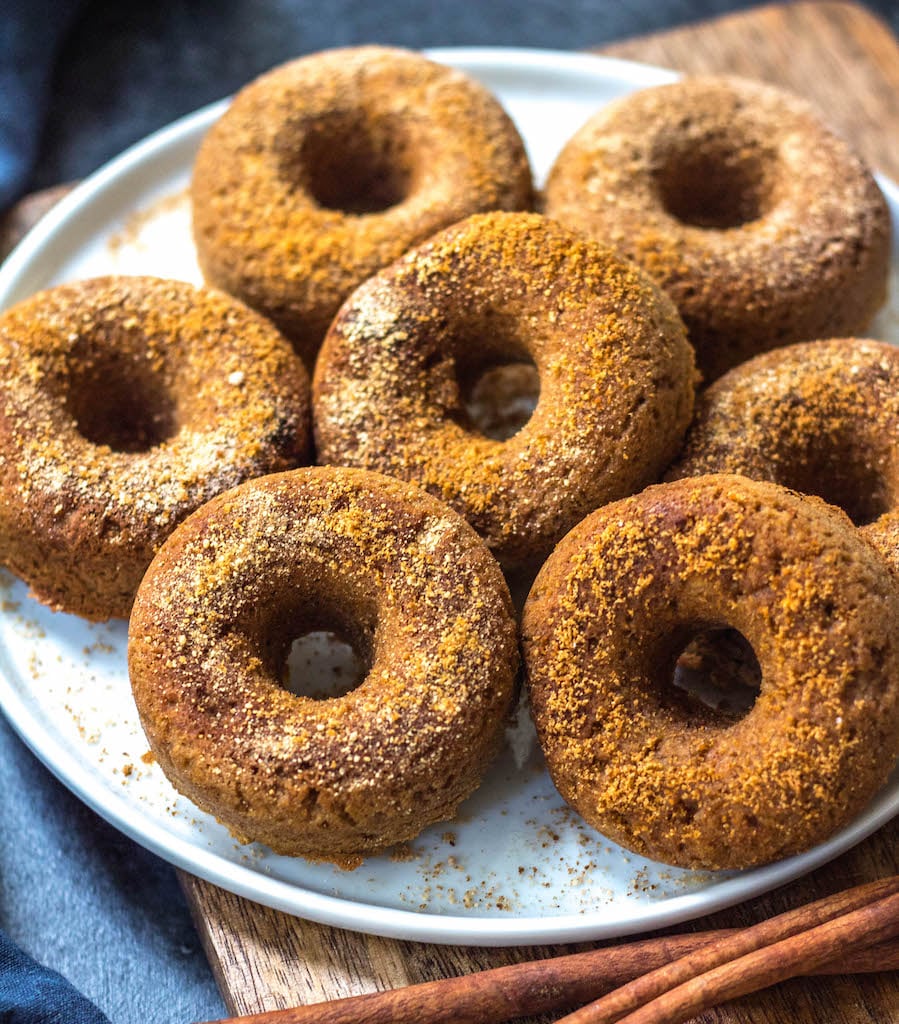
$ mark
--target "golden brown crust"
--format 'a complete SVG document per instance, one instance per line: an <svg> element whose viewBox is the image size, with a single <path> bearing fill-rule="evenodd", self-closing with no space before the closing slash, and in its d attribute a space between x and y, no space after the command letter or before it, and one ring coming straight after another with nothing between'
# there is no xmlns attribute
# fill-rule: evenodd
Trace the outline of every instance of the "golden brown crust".
<svg viewBox="0 0 899 1024"><path fill-rule="evenodd" d="M36 596L52 606L95 619L127 615L140 578L159 546L179 522L210 497L252 476L288 468L307 460L310 444L308 378L286 340L267 322L227 295L178 282L147 278L108 277L59 286L31 297L0 316L0 561L27 580Z"/></svg>
<svg viewBox="0 0 899 1024"><path fill-rule="evenodd" d="M194 235L205 277L272 318L294 342L309 367L338 306L355 286L436 231L479 210L529 208L533 200L530 169L521 138L500 105L484 88L463 74L405 50L372 46L322 52L281 66L246 86L204 140L197 158L193 180Z"/></svg>
<svg viewBox="0 0 899 1024"><path fill-rule="evenodd" d="M861 332L885 299L890 247L890 219L886 203L872 176L845 143L826 129L808 104L773 87L737 78L693 78L633 94L602 109L565 146L550 174L546 190L546 213L602 242L619 247L661 283L680 309L706 379L710 380L756 353L794 342Z"/></svg>
<svg viewBox="0 0 899 1024"><path fill-rule="evenodd" d="M175 786L221 820L239 839L263 841L280 853L345 860L415 836L426 824L449 817L476 785L497 746L514 691L518 654L509 594L497 565L467 523L439 502L408 484L357 470L319 467L257 479L211 501L174 533L151 565L136 599L129 632L129 667L135 699L153 751ZM337 627L371 663L363 684L342 697L320 700L291 694L280 685L290 641L309 630Z"/></svg>
<svg viewBox="0 0 899 1024"><path fill-rule="evenodd" d="M899 348L885 343L862 339L833 339L799 344L756 357L726 374L702 395L681 456L667 474L672 479L717 472L737 473L759 480L767 480L820 497L844 510L899 571Z"/></svg>
<svg viewBox="0 0 899 1024"><path fill-rule="evenodd" d="M838 510L774 485L729 475L713 475L659 485L594 513L565 538L539 574L523 612L524 658L535 720L551 773L562 795L596 828L636 852L677 865L710 868L742 868L794 854L824 840L858 813L886 779L899 749L899 650L896 640L899 588L879 557ZM709 625L727 625L740 631L753 647L761 668L761 690L752 708L736 722L677 698L672 682L674 662L693 633Z"/></svg>
<svg viewBox="0 0 899 1024"><path fill-rule="evenodd" d="M316 443L320 462L361 466L414 481L462 512L506 566L545 555L566 531L594 507L636 490L653 480L676 451L692 413L694 360L673 304L637 268L614 253L535 214L495 213L475 216L439 234L360 287L345 304L329 332L318 361L313 388ZM460 394L460 379L494 363L532 359L540 376L540 399L528 423L506 442L490 439L474 430Z"/></svg>

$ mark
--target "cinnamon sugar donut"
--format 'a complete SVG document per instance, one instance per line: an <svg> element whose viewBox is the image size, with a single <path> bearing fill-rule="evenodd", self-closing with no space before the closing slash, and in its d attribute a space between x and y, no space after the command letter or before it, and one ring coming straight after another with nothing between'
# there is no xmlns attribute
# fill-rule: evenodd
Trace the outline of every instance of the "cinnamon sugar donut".
<svg viewBox="0 0 899 1024"><path fill-rule="evenodd" d="M603 834L644 856L689 868L744 868L798 853L826 839L861 810L887 778L899 749L899 583L840 511L772 484L729 475L713 475L654 486L593 513L564 539L542 569L527 600L523 618L524 658L534 717L552 777L564 798ZM730 626L749 641L761 668L761 689L750 711L736 720L690 699L672 685L673 664L692 636L712 625Z"/></svg>
<svg viewBox="0 0 899 1024"><path fill-rule="evenodd" d="M129 630L129 670L139 714L157 759L175 787L225 824L240 841L259 840L280 853L352 863L395 842L415 837L427 824L450 817L476 785L497 747L514 693L518 654L509 593L498 567L472 530L453 511L407 483L352 469L317 468L264 477L220 496L192 515L170 538L151 565L137 595ZM357 688L339 697L318 699L287 691L282 684L290 642L307 631L336 630L369 664L368 674Z"/></svg>
<svg viewBox="0 0 899 1024"><path fill-rule="evenodd" d="M885 298L890 246L890 221L887 205L872 176L845 143L825 128L809 104L774 87L733 78L699 77L635 93L600 110L566 145L549 174L545 206L547 214L627 253L668 291L681 313L705 377L710 380L757 353L794 342L862 332Z"/></svg>
<svg viewBox="0 0 899 1024"><path fill-rule="evenodd" d="M655 479L678 448L692 411L694 358L673 304L642 272L616 254L534 213L494 213L474 216L434 237L361 286L346 302L327 335L314 376L314 429L320 462L358 466L412 480L462 512L506 567L544 556L571 526L595 507L636 490ZM541 392L531 419L506 441L488 437L477 430L465 402L467 387L495 365L535 364Z"/></svg>
<svg viewBox="0 0 899 1024"><path fill-rule="evenodd" d="M899 349L886 343L860 339L834 339L799 344L759 356L727 373L702 395L682 455L668 473L671 479L717 472L739 473L759 480L768 480L819 497L842 508L899 571Z"/></svg>
<svg viewBox="0 0 899 1024"><path fill-rule="evenodd" d="M212 496L250 477L298 465L309 457L308 377L286 340L268 322L228 296L180 282L146 278L107 277L59 286L35 295L0 316L0 562L25 579L40 601L94 620L128 615L139 580L161 543L181 520Z"/></svg>
<svg viewBox="0 0 899 1024"><path fill-rule="evenodd" d="M338 305L355 286L437 230L480 210L529 208L533 198L528 156L514 125L491 94L468 76L406 50L368 46L317 53L278 67L244 88L206 137L197 156L192 187L194 234L205 277L270 317L290 337L309 368Z"/></svg>

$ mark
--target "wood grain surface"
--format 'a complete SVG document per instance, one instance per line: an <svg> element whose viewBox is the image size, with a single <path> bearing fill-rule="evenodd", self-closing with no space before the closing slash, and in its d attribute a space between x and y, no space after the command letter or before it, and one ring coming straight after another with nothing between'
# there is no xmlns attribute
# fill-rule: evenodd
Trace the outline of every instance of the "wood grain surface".
<svg viewBox="0 0 899 1024"><path fill-rule="evenodd" d="M815 104L827 122L855 145L869 163L895 179L899 177L899 147L896 143L896 131L899 126L899 44L890 31L875 15L854 3L802 3L763 6L716 20L610 45L599 53L661 65L689 73L729 73L769 81L804 96Z"/></svg>
<svg viewBox="0 0 899 1024"><path fill-rule="evenodd" d="M766 80L789 88L814 102L827 120L859 149L873 165L899 179L899 46L887 28L870 12L848 3L796 3L762 7L706 22L605 47L600 52L695 73L728 72ZM231 1012L244 1014L409 984L585 947L534 947L503 949L438 946L372 937L311 924L257 905L182 873L181 880L216 978ZM868 1024L899 1021L899 974L886 974L794 980L700 1015L697 1020L712 1024ZM893 822L858 847L813 874L761 898L694 922L695 929L748 926L764 918L845 887L899 872L899 824ZM0 221L0 256L66 189L62 187L27 199Z"/></svg>

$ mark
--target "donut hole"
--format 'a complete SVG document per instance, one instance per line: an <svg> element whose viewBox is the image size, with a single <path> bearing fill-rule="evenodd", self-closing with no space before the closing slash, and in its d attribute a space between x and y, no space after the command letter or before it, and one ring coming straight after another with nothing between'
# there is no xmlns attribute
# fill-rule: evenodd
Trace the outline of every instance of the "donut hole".
<svg viewBox="0 0 899 1024"><path fill-rule="evenodd" d="M754 145L738 145L735 141L718 137L712 137L672 151L664 156L655 170L655 181L661 203L668 214L683 224L706 229L723 230L740 227L760 219L766 211L770 191L765 166L770 157Z"/></svg>
<svg viewBox="0 0 899 1024"><path fill-rule="evenodd" d="M359 592L352 578L347 578L339 569L332 575L328 573L306 580L304 585L289 575L272 590L269 601L252 604L239 619L240 629L248 639L248 645L263 665L268 678L295 695L321 700L339 697L357 688L367 677L372 665L374 635L378 619L374 593Z"/></svg>
<svg viewBox="0 0 899 1024"><path fill-rule="evenodd" d="M520 335L520 318L498 309L483 308L463 311L455 321L449 322L436 340L427 369L437 402L467 430L493 440L504 441L518 433L529 421L538 403L540 392L540 373Z"/></svg>
<svg viewBox="0 0 899 1024"><path fill-rule="evenodd" d="M363 119L355 114L347 117L336 116L331 120L306 129L299 152L287 156L286 174L299 183L320 207L353 215L363 215L383 212L401 203L408 197L412 184L412 168L407 154L406 133L397 119Z"/></svg>
<svg viewBox="0 0 899 1024"><path fill-rule="evenodd" d="M538 369L532 361L516 361L489 365L473 372L458 372L460 396L472 429L493 440L505 441L520 431L530 419L539 399L540 383Z"/></svg>
<svg viewBox="0 0 899 1024"><path fill-rule="evenodd" d="M175 404L164 383L143 360L130 361L111 353L104 358L78 360L70 379L66 402L67 410L75 422L78 432L91 444L108 446L113 451L125 453L146 452L172 438L178 429Z"/></svg>
<svg viewBox="0 0 899 1024"><path fill-rule="evenodd" d="M343 633L330 630L313 630L302 634L293 640L288 651L283 678L285 689L297 695L321 700L342 696L358 687L366 677L369 668L367 661Z"/></svg>
<svg viewBox="0 0 899 1024"><path fill-rule="evenodd" d="M686 642L679 640L680 651L675 660L671 681L673 688L673 703L686 710L701 708L704 714L709 711L723 722L735 721L743 717L753 706L760 691L762 674L758 660L752 647L740 631L726 626L714 626L696 629Z"/></svg>

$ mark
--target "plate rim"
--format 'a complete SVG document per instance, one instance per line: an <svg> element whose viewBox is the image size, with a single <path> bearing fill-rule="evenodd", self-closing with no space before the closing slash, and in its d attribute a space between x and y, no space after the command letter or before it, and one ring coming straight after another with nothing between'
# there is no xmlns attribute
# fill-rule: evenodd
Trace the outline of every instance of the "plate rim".
<svg viewBox="0 0 899 1024"><path fill-rule="evenodd" d="M623 936L677 924L733 905L787 883L829 861L863 840L899 813L899 785L892 793L882 790L855 821L825 843L794 857L723 878L707 888L631 907L626 920L603 921L613 908L600 906L585 912L509 918L432 913L379 905L314 891L225 858L165 830L163 825L122 794L107 788L67 744L48 732L11 683L7 652L0 648L0 708L20 738L57 779L100 816L132 840L177 867L242 897L317 923L380 936L444 944L495 946L558 944ZM11 252L0 268L0 309L9 304L24 273L52 246L57 232L121 178L206 129L228 105L227 97L197 109L148 135L96 170L52 208ZM433 59L469 70L505 70L528 74L536 69L575 76L607 76L637 88L677 79L677 73L661 67L599 55L545 49L492 47L443 47L423 51ZM894 209L899 209L899 188L879 174L877 180Z"/></svg>

